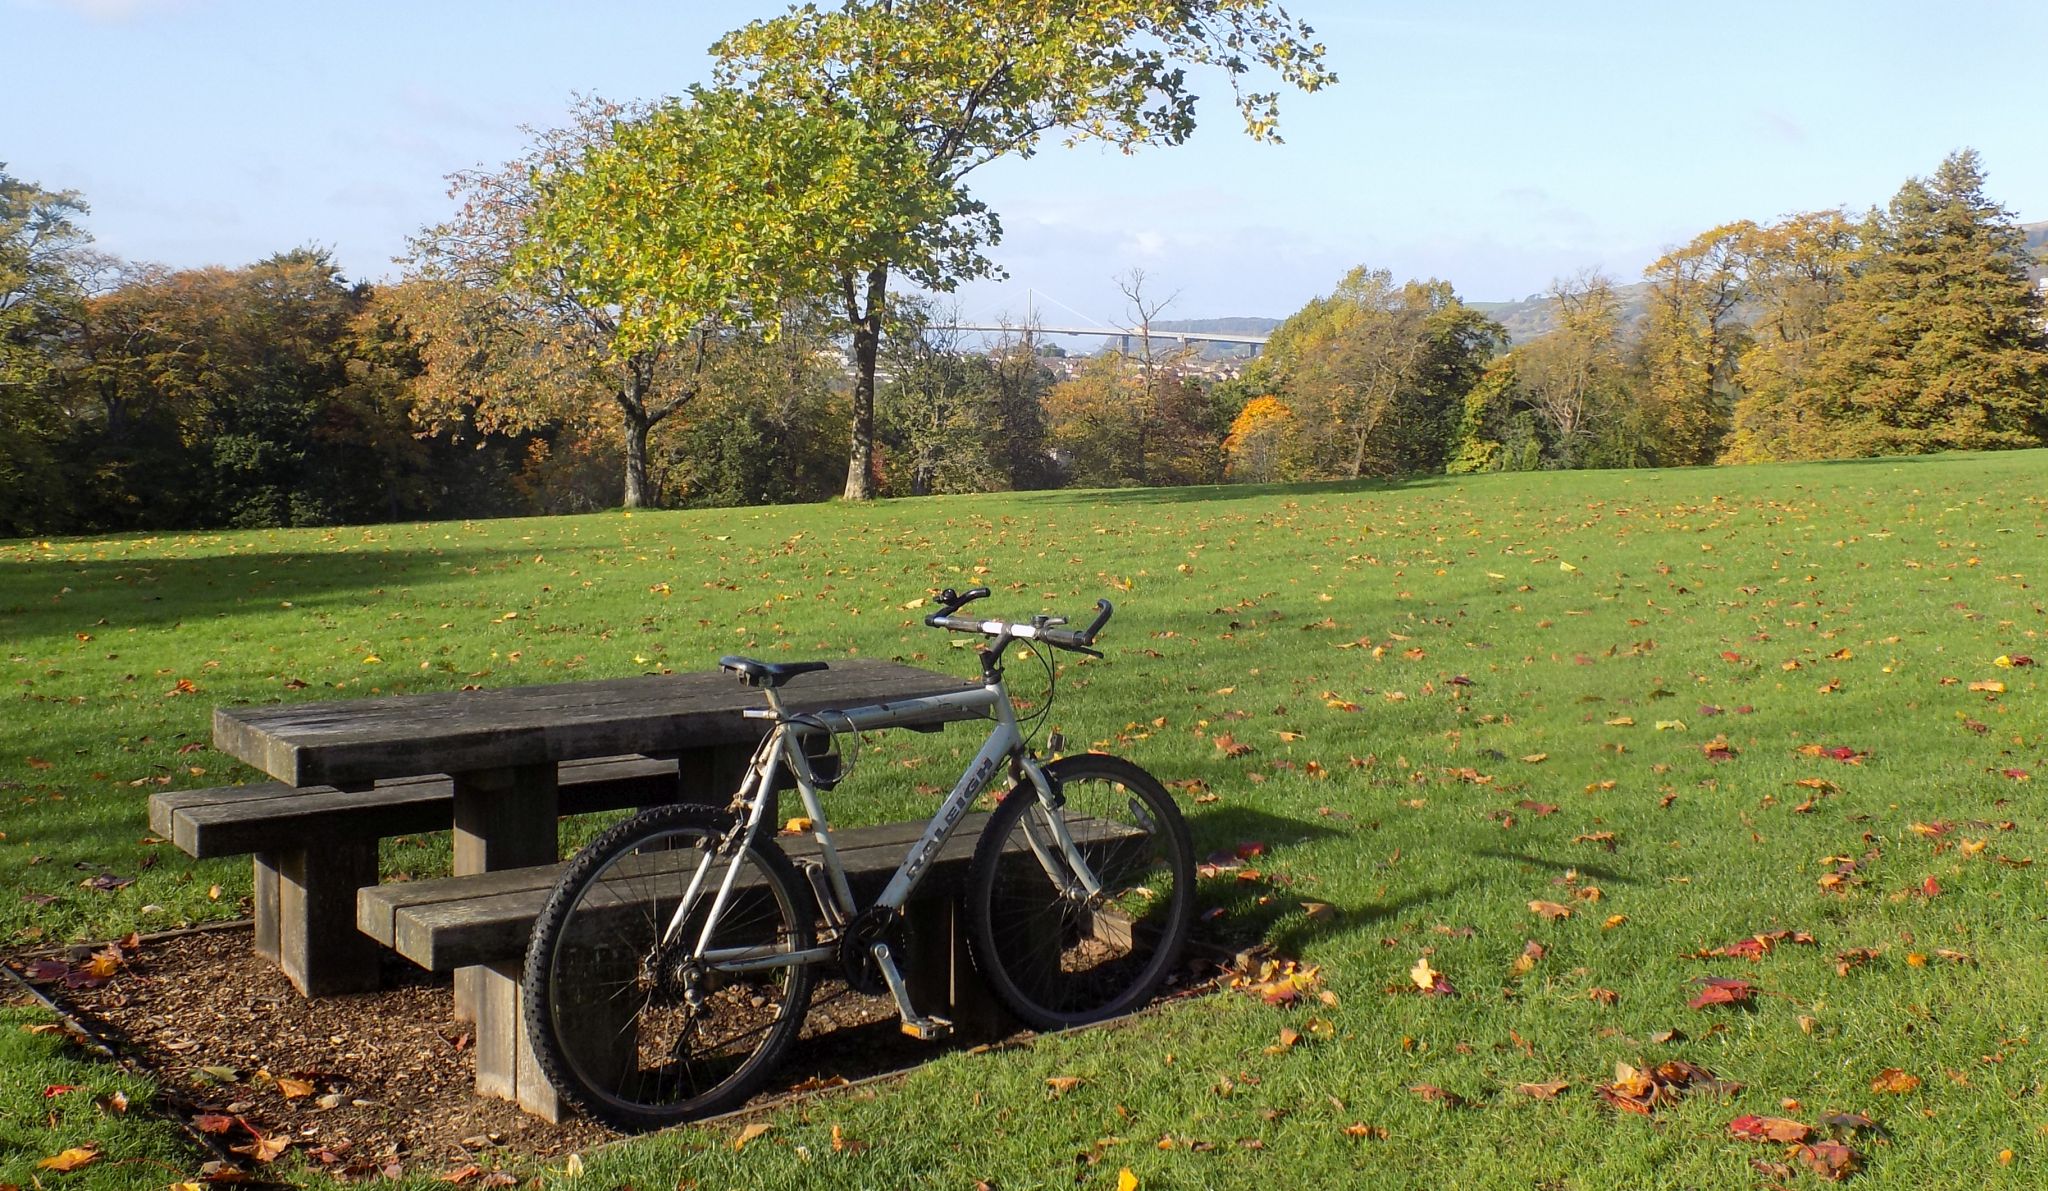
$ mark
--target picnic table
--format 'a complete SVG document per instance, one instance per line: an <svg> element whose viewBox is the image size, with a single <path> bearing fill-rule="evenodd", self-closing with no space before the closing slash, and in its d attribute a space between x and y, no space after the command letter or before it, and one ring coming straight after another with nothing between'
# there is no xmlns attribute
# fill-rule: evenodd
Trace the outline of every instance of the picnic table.
<svg viewBox="0 0 2048 1191"><path fill-rule="evenodd" d="M265 706L219 707L214 714L214 747L265 772L294 792L316 791L345 817L352 799L373 816L394 780L445 774L452 788L453 873L458 876L556 862L563 763L633 756L675 761L681 796L722 804L766 725L741 714L762 700L722 670L533 686ZM375 975L378 947L356 929L356 889L377 883L375 837L365 845L316 838L255 894L259 936L273 931L278 962L304 993L318 995L364 987ZM794 681L783 696L791 711L904 701L971 688L963 679L883 660L851 659ZM918 721L931 727L967 713L936 710Z"/></svg>
<svg viewBox="0 0 2048 1191"><path fill-rule="evenodd" d="M387 946L433 970L454 970L456 1013L477 1022L478 1091L513 1099L550 1119L559 1114L552 1090L534 1076L519 1025L518 969L524 934L558 871L558 820L561 814L690 800L724 804L768 725L741 713L763 702L723 670L520 687L279 705L215 708L214 747L276 778L254 786L158 793L151 802L152 827L194 856L255 853L255 944L309 997L374 988ZM927 730L977 713L959 708L919 708L915 700L974 688L975 683L894 662L852 658L794 680L781 695L791 712L870 704L909 704L899 725ZM438 828L453 830L452 878L379 885L378 840ZM872 867L886 873L913 835L892 829L881 830ZM940 948L941 980L955 980L965 961L956 945L950 961Z"/></svg>

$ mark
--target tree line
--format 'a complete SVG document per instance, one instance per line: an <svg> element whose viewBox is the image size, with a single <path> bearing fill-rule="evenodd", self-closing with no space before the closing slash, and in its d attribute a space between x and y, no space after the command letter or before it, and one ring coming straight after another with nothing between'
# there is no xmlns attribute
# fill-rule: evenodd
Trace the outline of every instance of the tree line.
<svg viewBox="0 0 2048 1191"><path fill-rule="evenodd" d="M578 511L628 504L723 505L822 499L840 490L860 409L862 359L840 294L778 290L744 319L705 319L656 334L569 280L575 266L543 232L555 170L586 170L652 111L586 101L571 128L535 135L526 155L497 169L455 175L456 216L416 236L395 283L350 282L323 250L299 248L244 267L173 270L119 261L91 249L83 197L0 174L0 533L34 533L317 524ZM1520 345L1441 280L1397 282L1389 272L1359 267L1280 325L1265 352L1230 380L1211 380L1149 328L1160 309L1137 274L1126 280L1135 348L1093 355L1058 377L1025 326L990 349L951 339L930 301L891 293L874 338L868 489L878 494L1336 478L1589 467L1670 466L2036 446L2048 443L2048 336L2024 238L2011 213L1985 196L1982 162L1966 149L1859 218L1841 209L1714 227L1646 269L1647 308L1628 318L1608 278L1582 274L1554 286L1552 330Z"/></svg>

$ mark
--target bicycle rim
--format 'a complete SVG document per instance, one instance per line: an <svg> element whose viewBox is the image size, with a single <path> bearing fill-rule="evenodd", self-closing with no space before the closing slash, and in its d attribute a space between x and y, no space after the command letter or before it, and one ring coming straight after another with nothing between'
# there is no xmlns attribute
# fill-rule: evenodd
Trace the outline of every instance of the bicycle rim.
<svg viewBox="0 0 2048 1191"><path fill-rule="evenodd" d="M740 970L721 960L767 959L811 946L809 896L780 850L750 848L741 853L732 896L702 955L695 948L729 857L711 854L724 834L724 822L696 808L663 808L632 819L596 841L574 862L537 926L526 969L527 1021L537 1057L559 1092L585 1112L620 1128L642 1129L704 1116L737 1106L761 1084L801 1028L812 981L808 968L786 966ZM667 930L692 878L708 857L705 881L680 931Z"/></svg>
<svg viewBox="0 0 2048 1191"><path fill-rule="evenodd" d="M1102 888L1090 897L1059 857L1046 808L1028 783L1012 790L992 817L977 848L969 890L975 961L994 990L1024 1022L1044 1030L1082 1024L1132 1011L1147 1001L1179 957L1193 916L1194 864L1187 828L1169 794L1144 770L1114 757L1087 755L1062 759L1049 768L1064 795L1066 824Z"/></svg>

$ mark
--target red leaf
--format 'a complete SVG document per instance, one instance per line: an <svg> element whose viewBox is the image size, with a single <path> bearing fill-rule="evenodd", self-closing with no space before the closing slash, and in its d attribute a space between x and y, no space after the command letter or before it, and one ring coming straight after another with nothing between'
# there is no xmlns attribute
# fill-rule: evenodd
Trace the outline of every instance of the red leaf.
<svg viewBox="0 0 2048 1191"><path fill-rule="evenodd" d="M1754 993L1754 988L1749 982L1737 979L1706 977L1695 981L1703 986L1703 991L1689 1003L1689 1007L1697 1010L1716 1004L1737 1005L1748 1004Z"/></svg>
<svg viewBox="0 0 2048 1191"><path fill-rule="evenodd" d="M1922 883L1920 891L1924 896L1931 897L1939 896L1942 891L1935 877L1929 875Z"/></svg>

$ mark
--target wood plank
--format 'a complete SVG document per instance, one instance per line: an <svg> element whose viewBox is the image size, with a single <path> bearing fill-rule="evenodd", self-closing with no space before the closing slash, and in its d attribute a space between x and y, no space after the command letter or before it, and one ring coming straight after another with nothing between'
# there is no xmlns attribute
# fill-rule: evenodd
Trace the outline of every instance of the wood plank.
<svg viewBox="0 0 2048 1191"><path fill-rule="evenodd" d="M523 954L531 929L561 873L562 865L549 865L456 878L378 886L359 890L357 923L363 933L429 970L439 971L501 961ZM919 821L837 831L834 836L857 900L866 902L879 893L925 825ZM986 813L965 816L918 889L917 897L948 896L964 880ZM793 859L817 855L817 843L808 837L784 836L779 839ZM656 872L693 862L693 854L677 853L646 857Z"/></svg>
<svg viewBox="0 0 2048 1191"><path fill-rule="evenodd" d="M214 717L215 747L295 787L322 785L350 786L402 775L457 772L629 752L672 754L706 746L757 741L765 726L741 713L763 705L761 696L720 670L528 687L257 707L220 707ZM978 683L874 658L834 660L831 670L801 676L782 690L792 711L882 703L977 689ZM926 723L968 718L979 712L934 713Z"/></svg>
<svg viewBox="0 0 2048 1191"><path fill-rule="evenodd" d="M449 829L452 821L453 782L438 775L402 778L378 783L371 792L344 792L326 786L299 790L277 781L208 790L168 792L151 797L152 829L195 858L248 854L297 845L307 839L377 839ZM676 763L641 756L566 761L560 766L561 814L572 814L647 806L675 800L679 791Z"/></svg>

